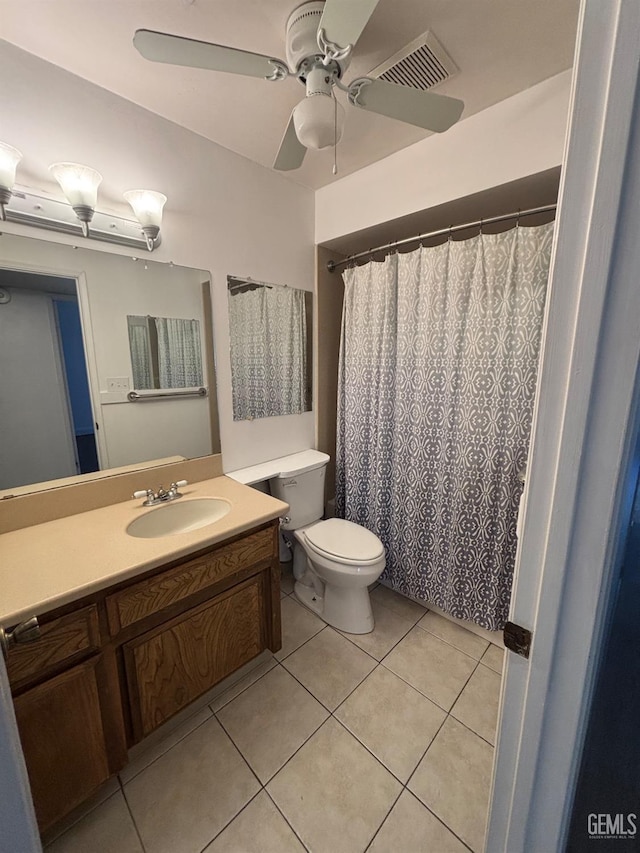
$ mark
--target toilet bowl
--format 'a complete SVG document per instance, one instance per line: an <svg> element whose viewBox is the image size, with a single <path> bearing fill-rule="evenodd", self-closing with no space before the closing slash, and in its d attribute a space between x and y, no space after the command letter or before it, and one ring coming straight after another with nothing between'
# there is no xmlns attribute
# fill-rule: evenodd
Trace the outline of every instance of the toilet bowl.
<svg viewBox="0 0 640 853"><path fill-rule="evenodd" d="M385 566L384 548L377 536L361 526L345 520L333 518L325 521L320 521L294 532L294 567L296 558L296 550L303 554L305 569L294 585L294 591L297 598L330 625L347 633L360 634L371 632L375 628L368 587L378 579Z"/></svg>
<svg viewBox="0 0 640 853"><path fill-rule="evenodd" d="M338 518L322 519L323 511L325 470L330 456L319 451L308 450L282 460L282 473L268 479L272 494L288 504L290 508L287 518L281 520L281 530L293 552L294 591L297 598L330 625L348 633L360 634L372 631L374 626L368 588L381 574L385 565L384 547L376 535L360 525Z"/></svg>

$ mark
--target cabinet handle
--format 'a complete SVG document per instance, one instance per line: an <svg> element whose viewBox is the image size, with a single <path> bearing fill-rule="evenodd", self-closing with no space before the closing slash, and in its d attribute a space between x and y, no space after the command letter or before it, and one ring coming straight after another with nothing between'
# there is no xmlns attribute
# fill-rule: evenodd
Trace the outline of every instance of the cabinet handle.
<svg viewBox="0 0 640 853"><path fill-rule="evenodd" d="M5 660L10 649L15 645L27 643L37 640L40 636L40 627L36 616L18 624L12 631L6 631L0 626L0 645Z"/></svg>

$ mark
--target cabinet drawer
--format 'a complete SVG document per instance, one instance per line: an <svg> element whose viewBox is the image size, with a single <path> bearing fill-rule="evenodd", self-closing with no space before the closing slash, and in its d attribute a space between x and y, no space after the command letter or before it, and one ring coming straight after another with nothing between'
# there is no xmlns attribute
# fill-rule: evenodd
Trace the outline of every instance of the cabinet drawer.
<svg viewBox="0 0 640 853"><path fill-rule="evenodd" d="M166 608L212 585L235 572L272 559L274 548L274 531L271 527L250 535L229 545L221 547L155 576L133 585L107 598L107 606L110 631L114 636L122 629Z"/></svg>
<svg viewBox="0 0 640 853"><path fill-rule="evenodd" d="M100 645L100 638L97 608L94 604L41 625L39 639L34 642L12 648L8 654L7 669L12 688L50 673L64 663L81 657L98 649Z"/></svg>
<svg viewBox="0 0 640 853"><path fill-rule="evenodd" d="M265 649L263 578L259 576L251 579L201 606L194 608L171 622L124 645L124 655L135 740L139 740L231 673Z"/></svg>

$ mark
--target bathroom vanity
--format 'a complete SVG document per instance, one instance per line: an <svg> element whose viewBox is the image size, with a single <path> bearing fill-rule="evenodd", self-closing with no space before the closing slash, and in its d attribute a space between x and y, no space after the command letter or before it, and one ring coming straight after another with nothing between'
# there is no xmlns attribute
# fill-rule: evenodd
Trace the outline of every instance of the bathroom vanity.
<svg viewBox="0 0 640 853"><path fill-rule="evenodd" d="M26 617L37 614L41 635L31 642L13 646L7 655L7 668L39 826L44 833L126 764L128 749L267 648L275 652L281 647L278 517L288 505L222 477L188 489L193 497L219 493L233 505L228 515L211 526L174 536L137 540L126 534L126 522L141 514L140 503L126 502L3 535L3 556L21 553L24 598L32 587L33 614L23 599L12 619L5 614L1 623L7 628ZM48 575L56 565L56 542L64 537L72 528L81 541L68 543L65 559L70 570L54 594L55 580Z"/></svg>

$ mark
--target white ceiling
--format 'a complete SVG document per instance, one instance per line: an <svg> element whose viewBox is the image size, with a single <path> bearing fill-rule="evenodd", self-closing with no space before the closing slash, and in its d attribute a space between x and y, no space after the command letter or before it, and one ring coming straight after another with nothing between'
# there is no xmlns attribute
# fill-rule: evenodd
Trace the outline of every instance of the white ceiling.
<svg viewBox="0 0 640 853"><path fill-rule="evenodd" d="M131 45L136 28L154 29L284 58L284 27L289 14L300 3L295 0L54 0L1 0L0 35L8 41L265 166L272 165L291 110L304 94L303 87L295 79L274 83L227 74L157 64L144 60ZM568 68L572 64L579 0L381 0L362 35L346 77L347 81L370 71L426 30L432 29L461 72L435 90L465 100L463 119ZM343 138L338 147L338 178L355 171L429 135L421 129L347 106L348 114ZM309 151L301 168L287 176L314 189L332 181L333 151Z"/></svg>

